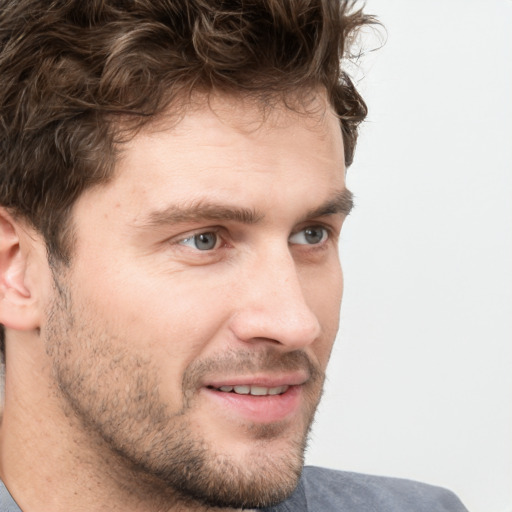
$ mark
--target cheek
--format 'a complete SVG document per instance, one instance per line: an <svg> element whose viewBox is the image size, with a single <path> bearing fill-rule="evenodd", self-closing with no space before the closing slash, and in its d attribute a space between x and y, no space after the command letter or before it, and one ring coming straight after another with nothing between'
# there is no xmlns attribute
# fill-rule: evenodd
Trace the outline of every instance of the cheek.
<svg viewBox="0 0 512 512"><path fill-rule="evenodd" d="M137 269L127 272L113 272L106 281L109 286L96 287L90 279L74 278L76 302L81 317L87 316L89 327L95 331L94 338L105 337L109 340L113 350L147 362L154 367L163 395L176 394L176 389L181 387L182 376L192 361L202 356L211 340L218 331L223 319L221 298L212 301L211 293L203 293L201 286L191 284L191 280L181 276L162 273L152 275Z"/></svg>
<svg viewBox="0 0 512 512"><path fill-rule="evenodd" d="M313 270L307 275L303 276L303 287L305 298L310 308L314 312L318 319L322 328L322 337L316 345L315 350L319 359L324 366L327 364L338 329L339 325L340 311L343 288L343 275L339 264L334 264L322 272Z"/></svg>
<svg viewBox="0 0 512 512"><path fill-rule="evenodd" d="M301 270L299 274L304 297L308 305L317 316L324 326L330 325L334 323L337 326L343 290L343 277L341 267L337 258L333 257L331 261L320 267L307 267Z"/></svg>
<svg viewBox="0 0 512 512"><path fill-rule="evenodd" d="M126 322L126 329L134 343L141 343L157 364L162 366L164 372L169 375L181 375L190 363L207 352L212 341L220 331L225 323L229 310L226 297L219 286L214 287L212 283L199 280L183 273L178 276L156 276L154 280L143 276L136 285L137 294L121 293L117 301L112 301L118 314L122 314Z"/></svg>

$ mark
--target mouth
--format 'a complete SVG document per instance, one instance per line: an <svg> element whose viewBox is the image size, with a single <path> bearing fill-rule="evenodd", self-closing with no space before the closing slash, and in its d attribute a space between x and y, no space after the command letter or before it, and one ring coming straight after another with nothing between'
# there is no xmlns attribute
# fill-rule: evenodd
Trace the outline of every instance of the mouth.
<svg viewBox="0 0 512 512"><path fill-rule="evenodd" d="M288 383L280 382L265 383L261 382L253 383L245 381L229 384L224 382L220 383L211 383L203 387L204 396L211 400L216 415L220 414L232 421L236 418L258 424L266 424L278 422L295 417L303 406L303 382L296 380L291 383L288 378Z"/></svg>
<svg viewBox="0 0 512 512"><path fill-rule="evenodd" d="M208 386L208 389L225 393L231 393L239 395L249 395L258 397L283 395L290 387L289 385L285 385L272 387L265 387L257 385L224 385L219 387Z"/></svg>

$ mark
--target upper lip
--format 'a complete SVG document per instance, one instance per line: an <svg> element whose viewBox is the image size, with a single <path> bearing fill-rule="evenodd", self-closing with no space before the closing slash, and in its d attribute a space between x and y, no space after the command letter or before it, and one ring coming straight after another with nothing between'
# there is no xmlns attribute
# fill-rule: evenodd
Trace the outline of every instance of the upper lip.
<svg viewBox="0 0 512 512"><path fill-rule="evenodd" d="M308 372L302 371L297 371L297 372L274 375L266 375L262 374L256 375L248 375L227 377L225 376L210 379L204 382L203 386L208 387L219 388L223 386L256 386L268 388L286 386L303 385L309 378Z"/></svg>

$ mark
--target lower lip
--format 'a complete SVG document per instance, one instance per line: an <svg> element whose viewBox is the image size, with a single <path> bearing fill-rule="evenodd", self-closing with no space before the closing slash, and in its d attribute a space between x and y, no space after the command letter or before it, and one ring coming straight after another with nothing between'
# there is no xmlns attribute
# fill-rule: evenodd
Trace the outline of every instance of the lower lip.
<svg viewBox="0 0 512 512"><path fill-rule="evenodd" d="M217 402L223 411L228 411L233 412L247 420L257 423L271 423L284 420L294 415L298 410L300 406L301 396L301 386L290 386L287 391L279 395L275 395L257 396L223 392L208 388L202 389L209 397Z"/></svg>

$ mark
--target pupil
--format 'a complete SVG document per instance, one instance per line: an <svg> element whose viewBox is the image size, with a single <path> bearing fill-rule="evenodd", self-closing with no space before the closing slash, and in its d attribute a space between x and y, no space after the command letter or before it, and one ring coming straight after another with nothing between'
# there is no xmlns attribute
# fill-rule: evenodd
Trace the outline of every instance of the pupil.
<svg viewBox="0 0 512 512"><path fill-rule="evenodd" d="M202 250L207 250L212 249L216 246L217 237L215 233L202 233L195 236L195 242L196 248Z"/></svg>
<svg viewBox="0 0 512 512"><path fill-rule="evenodd" d="M322 241L323 233L323 232L322 228L308 228L305 232L305 237L309 244L316 244Z"/></svg>

